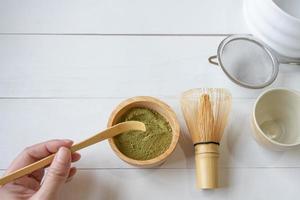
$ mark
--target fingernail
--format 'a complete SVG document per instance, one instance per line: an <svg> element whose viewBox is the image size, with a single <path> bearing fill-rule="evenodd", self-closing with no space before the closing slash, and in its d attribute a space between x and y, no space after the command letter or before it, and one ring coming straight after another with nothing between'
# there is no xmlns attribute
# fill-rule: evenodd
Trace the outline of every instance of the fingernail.
<svg viewBox="0 0 300 200"><path fill-rule="evenodd" d="M68 144L73 144L73 141L69 139L64 139L63 141Z"/></svg>
<svg viewBox="0 0 300 200"><path fill-rule="evenodd" d="M65 147L61 147L61 149L60 147L55 158L56 159L66 163L69 162L70 162L70 150Z"/></svg>

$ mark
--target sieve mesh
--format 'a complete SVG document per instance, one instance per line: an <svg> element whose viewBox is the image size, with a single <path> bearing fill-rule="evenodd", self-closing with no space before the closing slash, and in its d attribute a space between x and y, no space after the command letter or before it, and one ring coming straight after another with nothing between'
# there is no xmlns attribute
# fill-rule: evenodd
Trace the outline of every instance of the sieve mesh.
<svg viewBox="0 0 300 200"><path fill-rule="evenodd" d="M272 82L276 73L275 68L276 67L270 54L263 46L251 40L248 40L244 38L236 38L226 42L223 46L218 56L221 63L223 69L230 78L237 82L250 87L257 87L268 84L268 82Z"/></svg>

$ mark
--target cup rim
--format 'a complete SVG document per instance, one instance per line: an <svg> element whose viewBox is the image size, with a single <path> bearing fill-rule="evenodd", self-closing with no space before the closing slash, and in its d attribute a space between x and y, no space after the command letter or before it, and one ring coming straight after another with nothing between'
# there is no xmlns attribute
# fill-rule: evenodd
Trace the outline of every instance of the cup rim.
<svg viewBox="0 0 300 200"><path fill-rule="evenodd" d="M158 106L168 110L168 114L174 121L175 122L173 127L171 127L172 129L172 140L170 145L166 150L165 152L158 156L154 158L147 160L137 160L129 157L124 154L119 150L114 141L113 138L109 138L108 140L111 147L118 157L124 161L132 165L137 166L143 167L144 166L152 166L158 164L163 161L171 155L174 151L178 143L180 135L180 129L179 122L174 111L173 111L169 105L156 98L148 96L137 96L125 100L120 103L112 112L109 118L107 126L109 127L112 125L116 115L125 107L137 102L149 102L158 105Z"/></svg>
<svg viewBox="0 0 300 200"><path fill-rule="evenodd" d="M294 147L300 145L300 142L287 144L278 142L278 141L270 139L270 138L266 136L262 129L260 127L257 121L256 116L256 108L258 103L261 99L264 96L269 93L276 91L284 91L292 93L297 95L298 96L299 96L299 92L297 90L285 88L283 87L279 87L281 88L272 88L265 91L260 94L257 98L254 104L253 110L252 113L253 121L255 126L260 133L265 139L274 144L283 147Z"/></svg>

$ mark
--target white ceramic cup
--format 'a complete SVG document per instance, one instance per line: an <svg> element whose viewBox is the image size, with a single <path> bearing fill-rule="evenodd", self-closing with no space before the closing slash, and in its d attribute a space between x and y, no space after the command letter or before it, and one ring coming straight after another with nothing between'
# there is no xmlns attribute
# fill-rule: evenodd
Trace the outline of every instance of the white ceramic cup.
<svg viewBox="0 0 300 200"><path fill-rule="evenodd" d="M300 58L300 0L244 0L244 13L246 21L250 30L253 35L261 40L268 45L274 50L281 55L285 57L296 58L296 59Z"/></svg>
<svg viewBox="0 0 300 200"><path fill-rule="evenodd" d="M271 89L266 91L259 96L255 103L253 110L252 116L253 134L256 140L262 145L271 149L280 151L285 150L292 149L300 146L300 93L289 89L277 88L279 89Z"/></svg>

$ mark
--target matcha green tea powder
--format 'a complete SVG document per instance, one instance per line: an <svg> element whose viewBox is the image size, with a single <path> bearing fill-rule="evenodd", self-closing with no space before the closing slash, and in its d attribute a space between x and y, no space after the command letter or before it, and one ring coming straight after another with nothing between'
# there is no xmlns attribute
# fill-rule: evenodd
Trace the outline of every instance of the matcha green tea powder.
<svg viewBox="0 0 300 200"><path fill-rule="evenodd" d="M172 139L172 130L169 124L163 116L156 112L152 110L145 108L133 108L124 114L119 122L132 121L138 121L143 122L146 126L146 132L136 131L129 131L115 137L114 138L115 143L119 150L128 157L137 160L148 160L156 157L162 154L167 150L171 143Z"/></svg>

